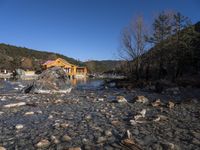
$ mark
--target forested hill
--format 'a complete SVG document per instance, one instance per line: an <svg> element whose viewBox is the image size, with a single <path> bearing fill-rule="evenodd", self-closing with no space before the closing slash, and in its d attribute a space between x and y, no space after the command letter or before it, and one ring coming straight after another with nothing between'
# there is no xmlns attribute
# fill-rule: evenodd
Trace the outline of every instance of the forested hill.
<svg viewBox="0 0 200 150"><path fill-rule="evenodd" d="M190 77L188 78L194 79L193 77L200 74L200 22L197 23L182 30L181 30L179 34L177 33L169 37L165 40L162 42L157 44L146 53L145 53L139 57L141 62L140 75L141 78L153 79L166 78L175 79L185 77ZM177 39L178 36L178 41Z"/></svg>
<svg viewBox="0 0 200 150"><path fill-rule="evenodd" d="M121 70L122 69L120 69L124 61L112 60L103 60L99 61L95 60L90 60L92 61L88 61L84 62L87 67L91 73L100 73L113 71L117 72Z"/></svg>
<svg viewBox="0 0 200 150"><path fill-rule="evenodd" d="M6 44L0 44L0 69L8 69L12 70L16 68L29 69L33 69L37 70L40 69L41 64L48 60L53 60L59 57L64 59L71 63L78 65L83 65L83 63L74 59L60 54L49 52L40 51L26 48L13 46Z"/></svg>

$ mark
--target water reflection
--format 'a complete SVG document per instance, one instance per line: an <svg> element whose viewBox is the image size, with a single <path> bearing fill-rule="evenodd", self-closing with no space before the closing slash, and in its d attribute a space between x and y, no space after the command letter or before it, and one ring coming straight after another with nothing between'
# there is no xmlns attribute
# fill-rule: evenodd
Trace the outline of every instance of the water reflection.
<svg viewBox="0 0 200 150"><path fill-rule="evenodd" d="M104 84L104 80L100 79L83 78L82 78L79 78L71 80L71 82L74 88L79 89L89 90L102 89Z"/></svg>
<svg viewBox="0 0 200 150"><path fill-rule="evenodd" d="M71 84L72 85L74 89L85 90L93 90L102 89L104 85L104 81L103 79L99 79L83 78L76 78L78 79L74 79L70 80ZM20 90L24 88L27 84L29 84L33 82L33 79L32 81L28 80L21 80L5 79L0 79L0 93L15 92L20 92Z"/></svg>
<svg viewBox="0 0 200 150"><path fill-rule="evenodd" d="M74 86L75 86L79 84L86 84L88 79L86 78L73 78L75 79L71 79L70 81L73 87Z"/></svg>

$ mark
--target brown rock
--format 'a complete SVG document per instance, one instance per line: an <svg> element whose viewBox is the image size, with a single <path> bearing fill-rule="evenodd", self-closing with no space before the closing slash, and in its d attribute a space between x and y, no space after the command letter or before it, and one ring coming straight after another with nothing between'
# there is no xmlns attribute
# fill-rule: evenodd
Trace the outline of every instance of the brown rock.
<svg viewBox="0 0 200 150"><path fill-rule="evenodd" d="M0 145L0 150L6 150L6 148L5 148L1 146Z"/></svg>
<svg viewBox="0 0 200 150"><path fill-rule="evenodd" d="M42 140L36 144L36 147L41 148L48 148L50 144L50 142L48 140L44 139Z"/></svg>
<svg viewBox="0 0 200 150"><path fill-rule="evenodd" d="M147 98L144 96L137 96L133 99L137 102L144 103L148 103L149 102L148 98Z"/></svg>
<svg viewBox="0 0 200 150"><path fill-rule="evenodd" d="M175 107L175 103L174 103L171 101L168 102L168 106L171 110L172 109Z"/></svg>
<svg viewBox="0 0 200 150"><path fill-rule="evenodd" d="M71 148L67 149L69 150L81 150L81 148L79 147L73 147Z"/></svg>
<svg viewBox="0 0 200 150"><path fill-rule="evenodd" d="M160 99L157 99L156 101L152 103L152 106L155 107L161 106L161 102Z"/></svg>

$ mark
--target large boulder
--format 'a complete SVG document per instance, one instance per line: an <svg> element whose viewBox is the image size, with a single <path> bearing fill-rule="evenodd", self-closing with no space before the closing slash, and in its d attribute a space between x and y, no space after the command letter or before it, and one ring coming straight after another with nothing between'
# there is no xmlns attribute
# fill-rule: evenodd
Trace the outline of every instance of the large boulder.
<svg viewBox="0 0 200 150"><path fill-rule="evenodd" d="M59 67L52 67L54 68L50 68L42 72L35 81L24 89L23 92L28 93L67 93L71 91L71 85L69 79L66 74L65 70L63 68Z"/></svg>

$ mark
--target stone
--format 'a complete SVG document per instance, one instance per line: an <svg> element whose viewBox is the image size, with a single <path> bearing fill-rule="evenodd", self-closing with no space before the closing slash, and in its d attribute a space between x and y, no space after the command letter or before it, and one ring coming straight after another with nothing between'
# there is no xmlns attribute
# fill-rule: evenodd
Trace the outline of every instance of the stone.
<svg viewBox="0 0 200 150"><path fill-rule="evenodd" d="M6 150L6 148L1 146L0 145L0 150Z"/></svg>
<svg viewBox="0 0 200 150"><path fill-rule="evenodd" d="M72 147L67 150L81 150L81 148L79 147Z"/></svg>
<svg viewBox="0 0 200 150"><path fill-rule="evenodd" d="M32 84L26 87L22 90L25 93L67 93L71 92L72 87L68 77L67 78L66 73L64 69L60 67L53 67L46 70L44 70Z"/></svg>
<svg viewBox="0 0 200 150"><path fill-rule="evenodd" d="M147 98L144 96L137 96L134 98L136 102L143 103L148 103L149 102L148 98Z"/></svg>
<svg viewBox="0 0 200 150"><path fill-rule="evenodd" d="M145 118L146 112L148 110L144 109L139 113L141 114L143 118Z"/></svg>
<svg viewBox="0 0 200 150"><path fill-rule="evenodd" d="M23 115L33 115L35 113L33 112L27 112Z"/></svg>
<svg viewBox="0 0 200 150"><path fill-rule="evenodd" d="M123 96L122 96L117 96L116 99L118 103L128 102L127 101Z"/></svg>
<svg viewBox="0 0 200 150"><path fill-rule="evenodd" d="M53 117L53 115L49 115L48 118L48 119L52 119Z"/></svg>
<svg viewBox="0 0 200 150"><path fill-rule="evenodd" d="M200 147L200 140L196 138L193 138L192 143L196 145L199 145Z"/></svg>
<svg viewBox="0 0 200 150"><path fill-rule="evenodd" d="M67 135L65 135L62 137L62 141L68 142L71 141L72 138L66 134Z"/></svg>
<svg viewBox="0 0 200 150"><path fill-rule="evenodd" d="M113 120L111 123L112 125L117 126L121 125L122 123L121 122L117 120Z"/></svg>
<svg viewBox="0 0 200 150"><path fill-rule="evenodd" d="M0 111L0 115L1 115L5 112Z"/></svg>
<svg viewBox="0 0 200 150"><path fill-rule="evenodd" d="M70 125L66 123L62 123L61 122L60 127L64 128L68 128L69 126Z"/></svg>
<svg viewBox="0 0 200 150"><path fill-rule="evenodd" d="M23 128L24 126L22 124L18 124L14 127L18 130L19 130Z"/></svg>
<svg viewBox="0 0 200 150"><path fill-rule="evenodd" d="M98 98L98 101L104 101L104 98Z"/></svg>
<svg viewBox="0 0 200 150"><path fill-rule="evenodd" d="M155 107L161 106L161 102L160 99L157 99L156 101L152 103L152 106Z"/></svg>
<svg viewBox="0 0 200 150"><path fill-rule="evenodd" d="M89 113L89 115L86 115L85 119L88 121L89 121L93 118L92 117Z"/></svg>
<svg viewBox="0 0 200 150"><path fill-rule="evenodd" d="M58 99L53 102L54 104L63 103L64 101L60 99Z"/></svg>
<svg viewBox="0 0 200 150"><path fill-rule="evenodd" d="M126 148L127 149L138 150L142 150L141 146L136 142L136 140L128 138L121 141L122 146L123 144Z"/></svg>
<svg viewBox="0 0 200 150"><path fill-rule="evenodd" d="M168 102L168 106L171 110L172 109L175 107L175 103L174 103L171 101Z"/></svg>
<svg viewBox="0 0 200 150"><path fill-rule="evenodd" d="M158 115L158 117L152 121L154 121L154 122L167 121L168 119L169 118L163 115Z"/></svg>
<svg viewBox="0 0 200 150"><path fill-rule="evenodd" d="M133 132L133 134L138 135L140 134L138 133L140 133L138 129L134 129Z"/></svg>
<svg viewBox="0 0 200 150"><path fill-rule="evenodd" d="M148 135L143 138L144 145L148 145L156 141L155 137L151 136L152 135Z"/></svg>
<svg viewBox="0 0 200 150"><path fill-rule="evenodd" d="M197 132L193 131L192 134L194 137L200 140L200 132Z"/></svg>
<svg viewBox="0 0 200 150"><path fill-rule="evenodd" d="M112 136L112 132L110 130L106 130L105 133L105 135L109 137Z"/></svg>
<svg viewBox="0 0 200 150"><path fill-rule="evenodd" d="M10 108L22 106L26 105L26 103L24 102L21 102L17 103L13 103L5 105L3 106L6 108Z"/></svg>
<svg viewBox="0 0 200 150"><path fill-rule="evenodd" d="M54 144L56 144L60 143L59 139L55 136L51 136L51 139Z"/></svg>
<svg viewBox="0 0 200 150"><path fill-rule="evenodd" d="M48 148L50 146L50 142L46 139L43 139L37 143L36 146L38 148Z"/></svg>
<svg viewBox="0 0 200 150"><path fill-rule="evenodd" d="M108 140L106 139L108 138L104 137L100 136L102 137L98 137L97 142L98 144L103 143Z"/></svg>

